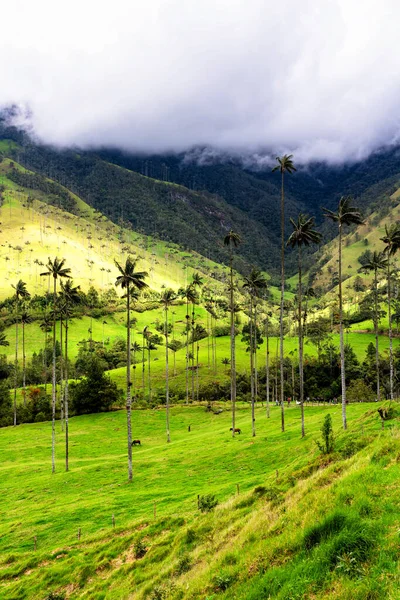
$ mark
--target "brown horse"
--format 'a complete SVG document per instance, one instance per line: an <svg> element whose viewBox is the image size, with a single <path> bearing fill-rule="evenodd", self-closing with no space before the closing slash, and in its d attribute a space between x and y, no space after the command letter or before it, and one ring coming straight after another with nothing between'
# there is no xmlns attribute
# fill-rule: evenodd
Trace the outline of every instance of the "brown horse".
<svg viewBox="0 0 400 600"><path fill-rule="evenodd" d="M133 440L131 444L131 446L141 445L141 441L139 440Z"/></svg>
<svg viewBox="0 0 400 600"><path fill-rule="evenodd" d="M239 428L235 428L234 433L242 434L241 433L241 429ZM232 431L232 428L230 428L230 431Z"/></svg>

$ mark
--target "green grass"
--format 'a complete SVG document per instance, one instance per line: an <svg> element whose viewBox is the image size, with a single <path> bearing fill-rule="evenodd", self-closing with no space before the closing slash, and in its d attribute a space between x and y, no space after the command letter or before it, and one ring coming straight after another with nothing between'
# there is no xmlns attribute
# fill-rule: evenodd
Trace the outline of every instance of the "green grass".
<svg viewBox="0 0 400 600"><path fill-rule="evenodd" d="M231 439L229 407L218 417L194 406L173 408L171 418L172 443L165 443L165 409L134 411L133 436L142 439L142 446L134 448L134 482L127 485L126 422L124 411L73 418L70 422L71 471L63 471L63 437L57 422L57 471L51 476L51 423L44 423L0 430L1 471L0 490L3 500L3 515L0 527L0 597L45 599L51 590L67 593L70 598L185 598L189 599L220 598L254 599L263 598L397 598L400 590L397 575L398 546L397 531L400 436L397 418L381 431L375 405L348 405L349 431L337 438L337 450L330 460L319 457L315 443L324 415L331 412L336 433L340 432L340 406L306 408L307 438L300 439L300 411L295 405L286 411L286 433L280 433L280 410L272 406L269 421L262 406L256 412L257 438L251 438L251 418L249 406L239 406L237 422L243 433ZM220 504L212 513L202 515L197 512L197 494L215 494ZM147 551L143 559L134 558L139 539ZM375 596L362 595L370 585L377 589ZM83 537L77 541L78 527ZM37 535L37 551L32 550ZM112 529L112 514L117 526Z"/></svg>

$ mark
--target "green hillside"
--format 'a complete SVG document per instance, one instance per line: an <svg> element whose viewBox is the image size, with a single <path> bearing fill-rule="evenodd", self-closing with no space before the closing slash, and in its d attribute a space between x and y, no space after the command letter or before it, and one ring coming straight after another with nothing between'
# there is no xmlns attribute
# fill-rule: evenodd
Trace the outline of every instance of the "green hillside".
<svg viewBox="0 0 400 600"><path fill-rule="evenodd" d="M307 438L300 440L299 408L293 406L287 410L287 432L280 433L279 410L273 407L269 421L262 406L257 409L257 438L251 438L250 409L241 405L237 419L243 433L232 440L229 433L230 411L217 415L205 412L203 407L174 408L171 418L172 442L165 445L165 410L134 411L134 436L142 440L142 446L134 449L134 482L126 485L125 414L121 412L75 418L70 421L71 470L65 474L62 467L62 433L57 422L57 471L51 476L50 453L51 426L47 423L0 429L0 449L2 460L0 488L3 499L3 517L0 527L0 597L10 599L50 599L50 591L68 598L113 599L194 599L325 598L355 600L397 598L400 592L398 577L398 537L399 417L388 421L383 431L374 405L349 405L349 431L337 436L334 454L322 456L315 443L325 414L332 414L335 434L340 429L340 407L306 407ZM197 496L213 494L220 504L208 514L197 510Z"/></svg>

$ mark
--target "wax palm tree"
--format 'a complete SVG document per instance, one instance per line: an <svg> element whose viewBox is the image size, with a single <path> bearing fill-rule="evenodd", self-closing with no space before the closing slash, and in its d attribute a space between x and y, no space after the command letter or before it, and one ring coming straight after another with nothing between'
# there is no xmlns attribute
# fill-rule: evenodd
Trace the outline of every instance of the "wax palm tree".
<svg viewBox="0 0 400 600"><path fill-rule="evenodd" d="M224 371L225 375L227 371L227 365L228 367L231 363L231 360L229 358L225 357L221 360L221 361L224 366Z"/></svg>
<svg viewBox="0 0 400 600"><path fill-rule="evenodd" d="M238 247L241 242L240 236L231 229L224 239L224 245L229 247L230 263L230 284L229 288L230 296L230 333L231 357L230 362L231 368L230 372L231 382L231 393L232 415L232 435L234 438L235 432L235 418L236 396L236 367L235 344L235 322L234 297L233 274L233 250Z"/></svg>
<svg viewBox="0 0 400 600"><path fill-rule="evenodd" d="M390 398L392 402L394 397L393 388L393 375L394 371L393 350L392 312L391 299L391 288L392 284L391 269L391 264L390 259L396 254L400 247L400 225L396 223L389 226L385 225L385 232L384 237L380 239L386 244L384 250L387 257L387 275L388 297L388 308L389 330L389 351L390 373Z"/></svg>
<svg viewBox="0 0 400 600"><path fill-rule="evenodd" d="M137 296L137 293L147 287L147 285L144 280L148 277L148 273L144 271L136 271L137 261L128 255L124 265L120 265L117 261L114 261L119 273L114 284L125 290L127 317L127 360L126 383L127 387L126 398L127 420L128 465L128 481L132 482L132 440L131 417L131 329L130 312L131 308L130 304L133 296Z"/></svg>
<svg viewBox="0 0 400 600"><path fill-rule="evenodd" d="M48 257L47 271L39 274L43 276L53 277L53 340L52 363L52 473L55 473L55 427L56 405L56 317L57 295L57 280L64 278L71 279L70 268L65 268L65 259L59 260L57 256L53 261Z"/></svg>
<svg viewBox="0 0 400 600"><path fill-rule="evenodd" d="M378 270L387 269L388 261L385 254L386 253L374 251L368 261L363 265L361 270L365 272L373 272L374 276L374 283L373 287L374 299L374 321L375 343L376 365L377 387L377 398L380 402L380 377L379 344L378 327L379 323L378 304Z"/></svg>
<svg viewBox="0 0 400 600"><path fill-rule="evenodd" d="M14 416L13 423L15 427L17 423L17 414L16 399L18 380L18 314L18 309L19 311L21 301L27 300L31 296L27 289L26 283L21 280L19 280L16 285L12 285L15 291L14 295L15 305L15 322L16 326L15 349L15 364L14 387L14 399L13 406Z"/></svg>
<svg viewBox="0 0 400 600"><path fill-rule="evenodd" d="M360 212L351 204L353 200L351 196L342 196L339 201L337 213L327 209L323 209L326 217L338 224L339 242L339 316L340 338L341 374L342 400L342 414L343 428L347 430L346 403L345 361L344 339L343 322L343 305L342 282L342 245L343 227L355 224L361 224L363 221Z"/></svg>
<svg viewBox="0 0 400 600"><path fill-rule="evenodd" d="M65 417L65 427L66 467L67 472L69 469L69 375L68 352L68 343L69 321L72 313L73 307L79 305L82 299L80 292L80 286L74 286L72 280L68 279L65 283L61 280L61 294L62 310L64 314L65 326L65 369L64 373L65 379L64 395Z"/></svg>
<svg viewBox="0 0 400 600"><path fill-rule="evenodd" d="M297 221L290 219L291 223L293 227L293 231L288 240L287 244L293 248L298 247L298 329L299 351L299 379L300 395L301 417L301 427L302 437L305 437L304 410L304 381L303 358L303 339L302 306L302 255L301 251L303 246L309 246L312 244L318 244L321 240L321 234L314 230L314 217L309 218L303 214L299 214Z"/></svg>
<svg viewBox="0 0 400 600"><path fill-rule="evenodd" d="M283 404L284 404L284 353L283 330L284 308L285 271L285 204L284 181L284 177L285 173L291 174L296 171L293 162L293 155L285 155L281 157L276 157L278 164L272 171L273 172L279 171L281 174L281 287L280 310L280 355L281 403L281 428L283 432L285 428Z"/></svg>
<svg viewBox="0 0 400 600"><path fill-rule="evenodd" d="M250 337L250 361L251 383L252 422L252 432L253 438L256 434L255 429L255 401L256 391L255 370L256 352L258 340L257 339L257 315L256 308L257 298L263 290L267 288L267 283L260 269L256 268L253 268L248 276L244 278L243 288L248 290L250 299L250 319L249 323Z"/></svg>
<svg viewBox="0 0 400 600"><path fill-rule="evenodd" d="M168 309L172 306L173 302L176 298L175 292L171 289L167 289L162 292L161 298L161 304L163 305L165 313L165 318L164 331L166 346L166 423L167 443L171 442L170 441L170 432L169 409L169 360L168 352L169 348L168 341Z"/></svg>
<svg viewBox="0 0 400 600"><path fill-rule="evenodd" d="M25 325L32 323L33 319L31 315L25 310L21 313L22 335L22 342L23 364L22 378L23 390L24 405L26 408L26 363L25 340Z"/></svg>

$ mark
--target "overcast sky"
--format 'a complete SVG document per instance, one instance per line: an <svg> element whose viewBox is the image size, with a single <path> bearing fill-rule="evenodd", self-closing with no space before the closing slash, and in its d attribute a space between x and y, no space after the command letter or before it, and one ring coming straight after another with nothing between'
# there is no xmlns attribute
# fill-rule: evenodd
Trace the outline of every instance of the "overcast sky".
<svg viewBox="0 0 400 600"><path fill-rule="evenodd" d="M334 162L362 158L375 148L396 141L400 133L400 52L398 48L400 3L395 0L133 0L58 0L10 0L2 3L0 46L0 105L16 103L31 111L33 129L42 140L61 145L115 145L134 150L149 151L184 150L194 145L209 145L222 150L255 154L268 150L275 154L284 151L294 152L298 163L318 159Z"/></svg>

